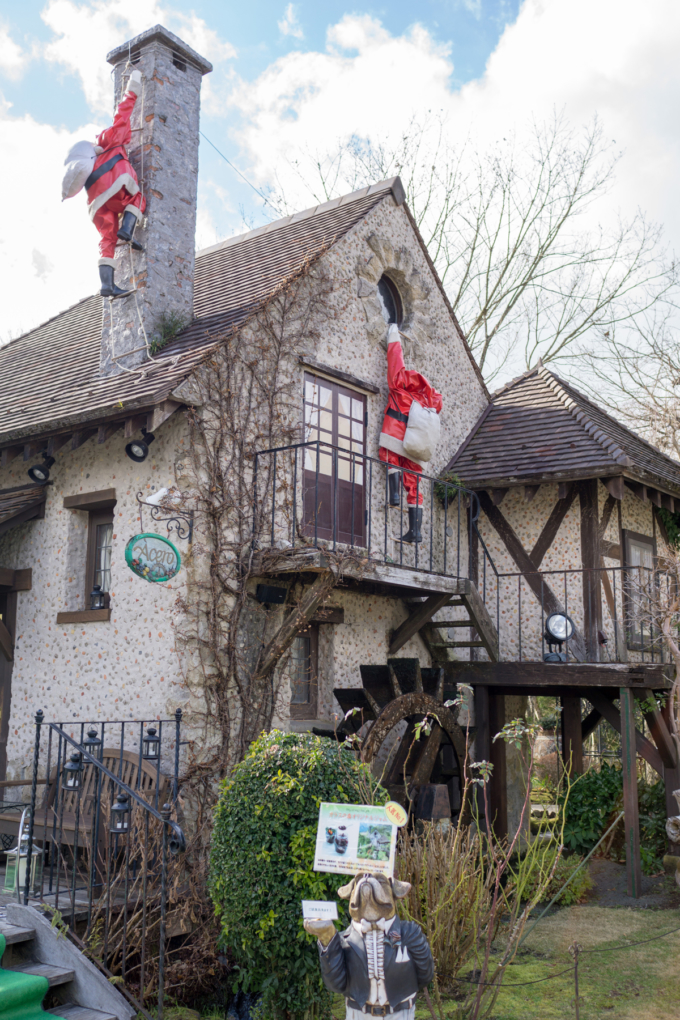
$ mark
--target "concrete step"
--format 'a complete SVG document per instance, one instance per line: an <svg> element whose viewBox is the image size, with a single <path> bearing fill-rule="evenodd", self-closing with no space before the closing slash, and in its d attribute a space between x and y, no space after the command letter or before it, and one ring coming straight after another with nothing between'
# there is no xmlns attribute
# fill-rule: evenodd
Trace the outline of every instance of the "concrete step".
<svg viewBox="0 0 680 1020"><path fill-rule="evenodd" d="M73 1004L53 1008L45 1012L60 1017L64 1020L119 1020L119 1018L113 1014L95 1009Z"/></svg>
<svg viewBox="0 0 680 1020"><path fill-rule="evenodd" d="M22 942L29 941L35 937L35 929L13 925L6 922L0 922L0 932L5 938L6 944L10 945Z"/></svg>
<svg viewBox="0 0 680 1020"><path fill-rule="evenodd" d="M47 978L50 987L66 984L74 979L75 971L72 969L40 963L34 963L8 969L22 973L40 976Z"/></svg>

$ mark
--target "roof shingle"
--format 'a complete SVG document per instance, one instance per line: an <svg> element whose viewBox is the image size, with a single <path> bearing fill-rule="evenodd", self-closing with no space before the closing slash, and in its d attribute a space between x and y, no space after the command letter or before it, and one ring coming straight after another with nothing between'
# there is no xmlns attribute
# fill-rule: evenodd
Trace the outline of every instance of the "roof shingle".
<svg viewBox="0 0 680 1020"><path fill-rule="evenodd" d="M654 486L675 496L680 495L680 464L660 451L612 417L552 371L541 365L509 383L494 394L491 402L464 443L449 463L447 470L456 472L470 488L500 487L579 478L620 475Z"/></svg>

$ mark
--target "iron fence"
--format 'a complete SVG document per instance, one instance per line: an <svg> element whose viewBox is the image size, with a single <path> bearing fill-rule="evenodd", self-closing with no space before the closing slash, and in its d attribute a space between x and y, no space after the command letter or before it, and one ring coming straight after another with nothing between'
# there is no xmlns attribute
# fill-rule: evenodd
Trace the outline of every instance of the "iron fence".
<svg viewBox="0 0 680 1020"><path fill-rule="evenodd" d="M454 577L468 577L474 543L478 538L476 523L479 513L478 495L459 483L412 471L318 439L261 451L255 454L253 480L253 546L267 546L281 550L306 548L351 549L373 562L403 566ZM401 540L408 527L404 512L410 505L422 508L421 542L409 543ZM399 506L390 505L389 474L398 475ZM414 502L408 505L405 482L409 484Z"/></svg>
<svg viewBox="0 0 680 1020"><path fill-rule="evenodd" d="M182 713L178 709L174 719L83 722L44 722L42 711L37 713L27 839L27 862L23 887L17 890L25 903L36 899L67 924L74 939L107 976L118 975L125 981L121 988L137 1010L152 1020L146 1004L156 1000L155 1017L162 1020L168 948L168 912L181 877L181 857L187 845L178 815L179 759ZM38 800L38 786L46 787L40 804ZM45 779L38 779L42 764ZM32 856L40 863L32 867Z"/></svg>

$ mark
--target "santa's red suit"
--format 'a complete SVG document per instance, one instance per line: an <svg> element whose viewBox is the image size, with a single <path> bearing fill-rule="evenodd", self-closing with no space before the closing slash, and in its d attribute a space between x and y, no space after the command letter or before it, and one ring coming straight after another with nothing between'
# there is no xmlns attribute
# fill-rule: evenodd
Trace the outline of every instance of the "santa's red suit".
<svg viewBox="0 0 680 1020"><path fill-rule="evenodd" d="M127 147L131 139L130 119L141 87L141 76L133 73L129 81L127 90L118 106L112 126L102 131L97 138L99 152L92 171L85 184L87 195L89 216L101 235L99 265L115 267L114 257L119 227L119 215L128 212L133 213L139 221L145 209L145 199L141 194L136 173L128 159Z"/></svg>
<svg viewBox="0 0 680 1020"><path fill-rule="evenodd" d="M423 465L406 457L403 450L403 440L408 421L408 414L414 399L423 407L432 408L439 414L443 406L442 395L419 373L405 368L398 328L393 324L389 327L387 357L389 397L379 441L379 456L382 461L400 468L409 469L402 473L403 484L407 492L407 504L414 506L423 504L422 486L418 485L417 474L422 473Z"/></svg>

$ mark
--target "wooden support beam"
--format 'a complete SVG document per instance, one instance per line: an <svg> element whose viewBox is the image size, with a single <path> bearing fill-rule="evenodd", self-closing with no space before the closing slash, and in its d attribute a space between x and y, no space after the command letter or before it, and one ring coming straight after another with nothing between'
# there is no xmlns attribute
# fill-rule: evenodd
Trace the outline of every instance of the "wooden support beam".
<svg viewBox="0 0 680 1020"><path fill-rule="evenodd" d="M566 498L570 487L572 483L568 481L558 482L558 499L562 499Z"/></svg>
<svg viewBox="0 0 680 1020"><path fill-rule="evenodd" d="M545 555L552 544L563 521L571 507L576 494L576 487L571 485L565 497L557 501L552 510L546 523L529 555L534 567L538 570Z"/></svg>
<svg viewBox="0 0 680 1020"><path fill-rule="evenodd" d="M148 414L144 413L125 419L124 430L124 435L125 439L131 439L146 426Z"/></svg>
<svg viewBox="0 0 680 1020"><path fill-rule="evenodd" d="M621 734L623 740L623 731L622 715L604 691L593 689L586 696L593 706L598 709L604 718L615 730ZM659 775L663 777L663 763L659 753L652 743L633 726L633 733L632 740L637 751L652 767ZM625 690L630 691L629 687L621 687L619 691ZM633 696L631 691L631 700Z"/></svg>
<svg viewBox="0 0 680 1020"><path fill-rule="evenodd" d="M425 625L431 620L432 616L449 602L450 596L442 593L430 596L413 611L392 634L389 647L389 655L393 655L400 649Z"/></svg>
<svg viewBox="0 0 680 1020"><path fill-rule="evenodd" d="M636 899L640 896L642 879L641 869L636 757L636 744L637 732L635 726L633 694L628 688L621 688L619 692L621 711L622 767L623 782L626 864L628 888L628 895Z"/></svg>
<svg viewBox="0 0 680 1020"><path fill-rule="evenodd" d="M45 442L27 442L23 448L23 458L24 462L28 462L36 456L43 450L45 449Z"/></svg>
<svg viewBox="0 0 680 1020"><path fill-rule="evenodd" d="M677 754L678 762L674 769L664 766L664 778L666 813L667 817L675 816L679 812L673 795L673 791L680 789L680 754ZM675 737L672 733L672 700L669 696L660 711L677 751L677 742ZM668 853L674 856L680 856L680 845L668 841Z"/></svg>
<svg viewBox="0 0 680 1020"><path fill-rule="evenodd" d="M50 437L47 442L47 454L52 457L56 456L56 453L71 440L72 433L68 432L68 433Z"/></svg>
<svg viewBox="0 0 680 1020"><path fill-rule="evenodd" d="M85 428L79 431L74 431L71 441L71 449L75 451L93 436L97 433L97 429L93 428Z"/></svg>
<svg viewBox="0 0 680 1020"><path fill-rule="evenodd" d="M623 686L641 689L649 687L655 690L671 690L674 668L660 663L574 663L564 664L537 662L450 662L442 664L452 683L463 683L502 687L599 687L616 688Z"/></svg>
<svg viewBox="0 0 680 1020"><path fill-rule="evenodd" d="M287 650L301 628L305 626L310 621L323 601L327 598L336 582L335 576L330 569L320 574L302 597L298 606L290 613L263 652L256 670L255 678L266 676L277 664L282 656Z"/></svg>
<svg viewBox="0 0 680 1020"><path fill-rule="evenodd" d="M582 726L581 721L581 698L567 695L561 698L562 711L561 720L563 758L565 771L570 776L583 774Z"/></svg>
<svg viewBox="0 0 680 1020"><path fill-rule="evenodd" d="M600 661L600 648L598 640L598 633L602 625L601 575L599 569L601 562L599 528L597 479L588 479L579 483L581 554L583 572L582 581L584 616L584 634L588 661Z"/></svg>
<svg viewBox="0 0 680 1020"><path fill-rule="evenodd" d="M500 506L508 491L508 488L500 487L498 488L494 488L490 490L490 497L495 507L496 506Z"/></svg>
<svg viewBox="0 0 680 1020"><path fill-rule="evenodd" d="M97 440L98 444L103 444L113 435L123 427L124 423L123 421L119 421L99 426L98 431L98 436Z"/></svg>
<svg viewBox="0 0 680 1020"><path fill-rule="evenodd" d="M535 497L540 489L540 485L524 485L524 499L526 503L532 502Z"/></svg>
<svg viewBox="0 0 680 1020"><path fill-rule="evenodd" d="M493 766L492 776L489 785L488 793L490 817L487 821L498 839L504 838L508 833L507 784L507 766L506 745L503 739L493 739L505 724L505 695L494 694L489 696L489 717L490 747L489 760Z"/></svg>
<svg viewBox="0 0 680 1020"><path fill-rule="evenodd" d="M13 662L13 640L5 624L0 619L0 650L7 662Z"/></svg>
<svg viewBox="0 0 680 1020"><path fill-rule="evenodd" d="M176 410L182 406L180 402L171 400L166 400L160 404L151 412L147 416L147 423L146 427L148 432L155 432Z"/></svg>
<svg viewBox="0 0 680 1020"><path fill-rule="evenodd" d="M625 492L625 481L623 476L613 476L615 477L601 478L601 482L613 499L622 500Z"/></svg>
<svg viewBox="0 0 680 1020"><path fill-rule="evenodd" d="M17 445L4 448L0 455L0 467L6 467L18 456L22 453L24 448L23 445Z"/></svg>
<svg viewBox="0 0 680 1020"><path fill-rule="evenodd" d="M589 714L581 721L581 735L582 743L586 741L588 738L595 730L599 724L602 718L601 714L597 709L593 708Z"/></svg>
<svg viewBox="0 0 680 1020"><path fill-rule="evenodd" d="M639 499L645 503L649 501L647 486L641 483L635 482L625 478L625 484Z"/></svg>
<svg viewBox="0 0 680 1020"><path fill-rule="evenodd" d="M665 768L674 769L678 764L678 758L674 742L663 717L659 709L651 707L657 702L651 689L645 689L634 693L637 699L644 702L643 711L644 717Z"/></svg>
<svg viewBox="0 0 680 1020"><path fill-rule="evenodd" d="M672 513L676 512L675 511L675 501L673 497L669 494L660 491L661 506Z"/></svg>
<svg viewBox="0 0 680 1020"><path fill-rule="evenodd" d="M526 551L514 530L498 508L493 505L486 492L482 490L479 494L481 508L502 540L537 599L543 606L546 616L554 612L564 613L564 609L547 582L538 572L530 556ZM580 661L586 661L586 647L582 636L576 628L574 634L569 643L569 648L573 656Z"/></svg>

